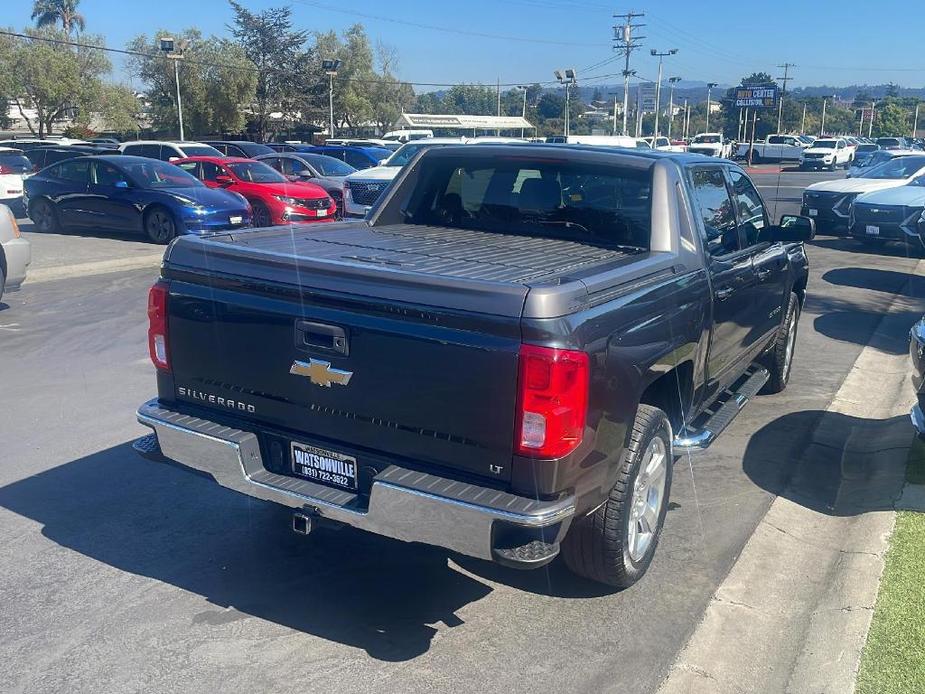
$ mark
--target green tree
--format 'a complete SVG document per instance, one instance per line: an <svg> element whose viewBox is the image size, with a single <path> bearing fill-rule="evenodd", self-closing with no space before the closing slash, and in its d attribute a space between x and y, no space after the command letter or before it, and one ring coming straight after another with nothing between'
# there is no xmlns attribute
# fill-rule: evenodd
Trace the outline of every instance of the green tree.
<svg viewBox="0 0 925 694"><path fill-rule="evenodd" d="M85 17L76 10L81 0L34 0L31 19L35 21L38 28L53 27L60 23L63 31L66 35L70 35L73 30L83 31L85 27Z"/></svg>
<svg viewBox="0 0 925 694"><path fill-rule="evenodd" d="M911 127L911 114L894 100L888 99L876 106L873 124L873 133L874 137L889 136L903 136L908 134Z"/></svg>
<svg viewBox="0 0 925 694"><path fill-rule="evenodd" d="M379 43L376 50L378 66L378 71L371 86L371 102L372 118L381 134L389 130L401 114L409 108L414 102L414 92L411 86L398 80L393 73L397 68L398 58L397 50L393 47Z"/></svg>
<svg viewBox="0 0 925 694"><path fill-rule="evenodd" d="M340 37L334 31L316 34L315 40L313 73L322 75L321 60L338 58L341 62L335 82L334 100L335 120L336 128L348 128L354 133L364 124L374 120L374 93L379 82L379 78L374 69L374 60L372 48L364 28L360 23L349 27ZM387 104L383 116L384 120L390 110ZM386 79L386 85L391 81Z"/></svg>
<svg viewBox="0 0 925 694"><path fill-rule="evenodd" d="M182 57L178 63L180 87L184 116L184 125L188 135L243 131L245 124L245 107L253 102L258 75L241 47L227 40L214 37L204 38L197 29L188 29L177 34L162 30L150 36L141 35L132 40L126 48L141 55L133 56L128 62L128 70L146 86L146 96L151 105L151 119L155 128L179 133L176 102L176 86L173 59L167 58L158 48L158 36L173 35L178 46L183 46ZM124 93L120 104L127 106L129 102Z"/></svg>
<svg viewBox="0 0 925 694"><path fill-rule="evenodd" d="M85 108L97 98L102 86L102 77L110 72L111 66L103 51L91 47L104 45L100 36L84 36L83 41L86 46L69 49L44 41L19 40L5 43L0 54L0 74L6 74L6 87L11 95L16 95L19 113L26 122L31 132L41 138L52 133L55 122L81 107ZM46 29L26 29L27 34L37 38L62 40L67 37L62 30ZM35 111L34 117L27 113L25 106L31 106Z"/></svg>
<svg viewBox="0 0 925 694"><path fill-rule="evenodd" d="M560 118L564 115L565 103L564 96L551 92L545 92L539 99L537 106L537 111L541 118L545 120L555 118Z"/></svg>
<svg viewBox="0 0 925 694"><path fill-rule="evenodd" d="M230 1L235 18L229 28L243 54L253 67L256 74L256 84L252 103L248 104L252 113L252 128L264 142L272 130L277 129L270 114L280 114L277 123L296 120L302 112L318 106L318 71L312 71L311 55L306 48L307 32L294 30L290 7L270 8L254 14L236 1Z"/></svg>
<svg viewBox="0 0 925 694"><path fill-rule="evenodd" d="M138 131L143 118L140 101L132 89L125 85L119 84L105 84L102 88L96 114L99 118L101 127L108 132L128 133Z"/></svg>

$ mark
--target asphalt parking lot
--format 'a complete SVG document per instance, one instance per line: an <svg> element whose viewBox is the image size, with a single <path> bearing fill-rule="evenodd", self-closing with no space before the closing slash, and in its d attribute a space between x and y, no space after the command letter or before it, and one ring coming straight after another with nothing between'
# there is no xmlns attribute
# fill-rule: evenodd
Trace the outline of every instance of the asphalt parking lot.
<svg viewBox="0 0 925 694"><path fill-rule="evenodd" d="M560 564L524 574L424 546L412 546L346 529L300 537L290 533L286 513L180 470L140 459L131 450L131 440L147 432L134 419L135 407L154 393L154 379L146 348L146 290L156 275L159 248L135 237L36 233L25 220L22 231L33 243L34 271L46 271L0 302L0 541L5 550L0 565L1 680L10 692L167 692L264 691L397 692L648 692L656 689L774 497L788 487L799 452L885 312L901 311L910 326L925 310L925 289L909 280L916 262L897 247L873 255L846 238L820 237L808 246L812 274L789 388L780 395L757 398L709 451L677 461L666 530L651 570L642 582L621 593L573 578ZM810 182L844 174L782 172L757 167L751 172L774 216L798 211L801 190ZM112 260L130 260L134 269L113 271ZM899 349L901 334L885 349Z"/></svg>

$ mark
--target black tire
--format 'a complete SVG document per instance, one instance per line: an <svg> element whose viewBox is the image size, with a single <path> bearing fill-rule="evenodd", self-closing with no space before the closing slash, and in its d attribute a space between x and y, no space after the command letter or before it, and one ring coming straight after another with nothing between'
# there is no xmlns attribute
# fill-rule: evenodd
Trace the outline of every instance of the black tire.
<svg viewBox="0 0 925 694"><path fill-rule="evenodd" d="M835 172L838 168L837 159L833 157L833 161L829 168L830 172Z"/></svg>
<svg viewBox="0 0 925 694"><path fill-rule="evenodd" d="M253 212L252 224L256 228L268 227L273 225L271 215L269 210L263 203L255 202L252 206Z"/></svg>
<svg viewBox="0 0 925 694"><path fill-rule="evenodd" d="M763 360L763 365L770 371L770 378L761 391L764 394L773 394L781 392L786 388L792 368L792 361L795 348L798 326L801 309L798 297L795 293L791 293L789 299L784 320L772 347Z"/></svg>
<svg viewBox="0 0 925 694"><path fill-rule="evenodd" d="M667 510L672 478L671 429L668 418L662 410L648 405L640 405L623 454L616 483L604 504L590 514L575 518L562 544L562 557L567 567L574 573L594 581L625 589L642 578L650 564L658 543ZM648 542L641 555L634 557L632 551L631 522L638 531L644 518L632 522L634 514L634 493L638 483L648 478L640 478L641 466L655 438L660 439L664 452L664 485L659 507L654 514L655 526L648 535Z"/></svg>
<svg viewBox="0 0 925 694"><path fill-rule="evenodd" d="M29 216L38 231L44 233L56 233L61 229L57 212L53 204L48 200L44 198L39 198L30 204Z"/></svg>
<svg viewBox="0 0 925 694"><path fill-rule="evenodd" d="M145 213L144 222L144 229L149 239L153 242L159 244L167 244L177 236L177 226L174 218L170 211L163 207L153 207Z"/></svg>
<svg viewBox="0 0 925 694"><path fill-rule="evenodd" d="M752 152L751 160L751 164L753 165L762 163L762 159L760 155L755 151Z"/></svg>

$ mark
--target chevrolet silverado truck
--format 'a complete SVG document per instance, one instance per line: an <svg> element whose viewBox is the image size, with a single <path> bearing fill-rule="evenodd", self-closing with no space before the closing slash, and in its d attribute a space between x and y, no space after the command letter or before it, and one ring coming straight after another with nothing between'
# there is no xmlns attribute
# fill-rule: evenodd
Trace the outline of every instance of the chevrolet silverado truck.
<svg viewBox="0 0 925 694"><path fill-rule="evenodd" d="M522 144L427 148L407 164L364 221L327 224L324 230L284 227L178 238L170 246L148 300L150 356L156 368L157 397L140 406L137 420L154 431L134 446L145 455L205 472L228 489L291 508L293 529L304 534L324 524L347 525L403 541L425 543L515 568L540 568L560 554L573 572L611 586L629 586L643 575L652 559L665 518L675 456L707 447L757 391L778 392L787 385L809 270L802 242L813 235L813 221L789 216L774 226L754 185L736 164L698 156L565 145Z"/></svg>
<svg viewBox="0 0 925 694"><path fill-rule="evenodd" d="M795 135L770 134L762 141L739 143L735 156L739 159L751 159L752 164L763 163L792 161L797 162L802 161L803 152L809 146Z"/></svg>

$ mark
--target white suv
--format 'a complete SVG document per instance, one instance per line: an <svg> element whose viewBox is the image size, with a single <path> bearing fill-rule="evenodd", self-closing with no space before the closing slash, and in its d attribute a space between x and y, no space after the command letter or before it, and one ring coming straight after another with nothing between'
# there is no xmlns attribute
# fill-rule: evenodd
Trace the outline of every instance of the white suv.
<svg viewBox="0 0 925 694"><path fill-rule="evenodd" d="M0 203L10 204L21 200L23 193L23 181L25 177L31 175L33 171L32 163L25 156L21 150L7 147L0 147Z"/></svg>
<svg viewBox="0 0 925 694"><path fill-rule="evenodd" d="M119 148L120 152L125 155L146 157L166 161L172 161L194 156L209 156L224 157L222 153L214 147L202 143L186 141L132 141L121 144Z"/></svg>
<svg viewBox="0 0 925 694"><path fill-rule="evenodd" d="M844 138L819 138L808 148L803 151L800 161L800 168L806 170L824 168L834 171L840 167L848 169L854 158L855 147L851 146Z"/></svg>

